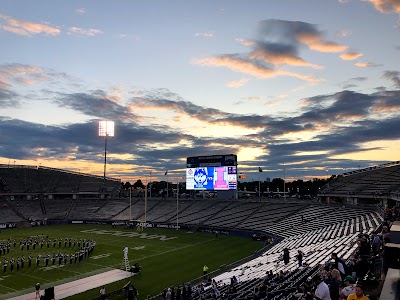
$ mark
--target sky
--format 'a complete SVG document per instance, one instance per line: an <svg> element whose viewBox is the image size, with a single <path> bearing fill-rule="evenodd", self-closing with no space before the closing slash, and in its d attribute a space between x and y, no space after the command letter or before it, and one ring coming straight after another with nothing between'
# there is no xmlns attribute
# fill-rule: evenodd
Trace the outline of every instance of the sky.
<svg viewBox="0 0 400 300"><path fill-rule="evenodd" d="M164 180L166 169L170 178L182 176L186 167L186 157L207 155L238 154L238 172L247 175L247 181L280 177L288 180L322 178L352 170L399 160L400 138L400 0L300 0L260 1L216 0L188 1L178 0L120 1L36 1L2 0L0 11L0 164L54 167L103 176L105 139L98 137L98 120L115 121L115 137L107 139L107 175L127 181L155 179Z"/></svg>

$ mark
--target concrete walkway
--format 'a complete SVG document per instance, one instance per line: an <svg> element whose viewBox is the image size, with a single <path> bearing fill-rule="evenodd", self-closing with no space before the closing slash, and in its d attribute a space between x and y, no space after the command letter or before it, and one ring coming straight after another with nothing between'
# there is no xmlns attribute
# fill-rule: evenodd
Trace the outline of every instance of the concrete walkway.
<svg viewBox="0 0 400 300"><path fill-rule="evenodd" d="M78 280L56 286L55 287L55 300L62 299L96 288L99 288L105 285L124 279L131 277L131 273L129 272L117 269L113 270L88 277ZM35 299L35 292L33 292L28 294L8 299L10 300L31 300ZM41 295L43 295L45 291L41 290ZM122 283L121 289L123 285Z"/></svg>

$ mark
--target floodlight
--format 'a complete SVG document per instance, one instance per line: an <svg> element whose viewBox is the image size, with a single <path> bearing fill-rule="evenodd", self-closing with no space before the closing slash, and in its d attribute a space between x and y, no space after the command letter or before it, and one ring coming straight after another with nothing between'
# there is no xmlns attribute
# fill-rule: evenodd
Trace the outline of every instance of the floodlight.
<svg viewBox="0 0 400 300"><path fill-rule="evenodd" d="M99 132L98 130L99 137L114 137L114 121L99 121Z"/></svg>

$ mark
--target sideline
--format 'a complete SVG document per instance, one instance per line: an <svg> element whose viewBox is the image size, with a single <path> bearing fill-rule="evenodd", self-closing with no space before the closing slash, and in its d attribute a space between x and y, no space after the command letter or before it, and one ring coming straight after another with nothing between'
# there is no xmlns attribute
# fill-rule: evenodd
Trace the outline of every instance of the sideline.
<svg viewBox="0 0 400 300"><path fill-rule="evenodd" d="M62 299L93 289L98 288L104 285L128 278L133 275L129 272L118 269L115 269L110 271L88 277L62 284L54 287L55 296L55 300ZM35 299L35 292L31 292L31 293L11 298L8 298L8 300L31 300ZM41 290L41 295L45 294Z"/></svg>

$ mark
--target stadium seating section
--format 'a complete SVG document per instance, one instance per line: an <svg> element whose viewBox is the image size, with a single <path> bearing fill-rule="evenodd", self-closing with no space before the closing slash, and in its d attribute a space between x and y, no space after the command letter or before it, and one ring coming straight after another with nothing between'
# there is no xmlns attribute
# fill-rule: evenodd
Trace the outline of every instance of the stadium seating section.
<svg viewBox="0 0 400 300"><path fill-rule="evenodd" d="M158 198L148 199L146 204L144 198L89 198L84 195L99 193L104 186L104 181L102 177L48 168L34 168L22 167L8 168L3 165L0 169L2 194L17 194L30 193L35 196L29 199L22 197L10 200L5 197L0 198L0 221L5 222L17 222L29 220L84 220L91 219L115 221L138 220L145 220L149 222L186 224L194 227L203 226L221 229L255 230L264 232L274 238L274 242L268 245L263 253L213 277L218 284L220 292L227 294L232 276L238 279L237 292L232 299L252 299L253 289L265 283L268 287L268 299L292 299L296 285L316 273L319 265L327 261L333 252L347 260L357 246L354 241L359 233L369 234L377 228L383 220L381 212L373 208L337 205L292 200L240 201L209 199L166 199ZM365 171L338 177L321 191L326 194L351 194L367 195L392 192L400 185L400 165ZM282 260L282 252L284 248L289 249L290 257L295 258L299 249L304 253L304 267L298 268L297 261L293 258L286 266ZM106 189L111 195L117 192L120 187L119 180L106 179ZM276 273L284 271L284 277L272 282L262 280L269 271ZM81 195L77 199L70 197L59 199L55 195L74 193ZM45 193L54 194L52 198L44 197Z"/></svg>

